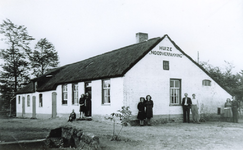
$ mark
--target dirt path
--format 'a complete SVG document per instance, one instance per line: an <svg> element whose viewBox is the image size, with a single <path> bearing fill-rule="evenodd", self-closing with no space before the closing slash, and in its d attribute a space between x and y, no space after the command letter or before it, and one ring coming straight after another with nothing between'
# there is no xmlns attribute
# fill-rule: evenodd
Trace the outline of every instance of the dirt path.
<svg viewBox="0 0 243 150"><path fill-rule="evenodd" d="M59 119L61 118L44 120L34 119L18 119L0 119L0 141L13 141L18 140L41 139L46 137L51 129L67 124L71 124L80 128L87 132L92 132L100 137L101 144L103 149L114 150L130 149L133 150L139 149L144 150L152 149L150 150L171 149L180 150L184 149L193 150L226 150L230 149L235 150L243 150L243 145L242 139L243 133L243 120L240 120L240 123L236 124L227 122L208 122L199 124L187 123L170 123L159 125L139 127L139 126L124 127L121 133L122 141L110 141L112 133L112 126L109 122L86 121L78 121L71 123L67 123L65 119ZM121 127L117 126L117 133L120 128Z"/></svg>

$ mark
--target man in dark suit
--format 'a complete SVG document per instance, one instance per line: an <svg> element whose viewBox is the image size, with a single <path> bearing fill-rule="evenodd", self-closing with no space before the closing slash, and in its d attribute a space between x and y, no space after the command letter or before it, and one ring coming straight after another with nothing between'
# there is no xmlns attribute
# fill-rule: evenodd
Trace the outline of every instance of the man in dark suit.
<svg viewBox="0 0 243 150"><path fill-rule="evenodd" d="M191 105L192 103L191 98L187 97L189 95L186 93L183 95L185 96L182 100L183 114L183 121L185 124L186 121L186 117L189 124L190 122L190 111Z"/></svg>

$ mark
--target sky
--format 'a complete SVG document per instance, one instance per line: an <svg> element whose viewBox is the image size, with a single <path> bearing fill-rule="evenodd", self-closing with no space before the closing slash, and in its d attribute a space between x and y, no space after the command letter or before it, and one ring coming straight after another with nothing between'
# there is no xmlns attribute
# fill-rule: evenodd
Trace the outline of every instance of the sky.
<svg viewBox="0 0 243 150"><path fill-rule="evenodd" d="M17 25L23 25L27 28L29 35L33 36L36 40L32 42L32 49L40 38L45 38L53 44L58 52L60 62L60 66L83 60L96 55L100 54L136 43L135 35L139 32L148 33L149 38L162 37L166 34L186 53L197 61L197 53L199 53L199 60L206 62L214 66L225 68L226 64L224 61L231 63L235 66L233 71L237 73L243 70L243 1L241 0L0 0L0 23L7 18ZM2 41L0 41L0 49L8 46Z"/></svg>

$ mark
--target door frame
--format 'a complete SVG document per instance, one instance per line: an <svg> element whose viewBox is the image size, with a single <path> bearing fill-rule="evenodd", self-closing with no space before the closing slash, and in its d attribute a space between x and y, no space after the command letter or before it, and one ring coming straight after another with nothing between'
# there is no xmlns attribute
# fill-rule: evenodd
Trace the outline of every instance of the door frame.
<svg viewBox="0 0 243 150"><path fill-rule="evenodd" d="M32 96L32 118L36 118L36 96Z"/></svg>
<svg viewBox="0 0 243 150"><path fill-rule="evenodd" d="M56 118L57 114L57 93L56 92L52 92L52 118Z"/></svg>

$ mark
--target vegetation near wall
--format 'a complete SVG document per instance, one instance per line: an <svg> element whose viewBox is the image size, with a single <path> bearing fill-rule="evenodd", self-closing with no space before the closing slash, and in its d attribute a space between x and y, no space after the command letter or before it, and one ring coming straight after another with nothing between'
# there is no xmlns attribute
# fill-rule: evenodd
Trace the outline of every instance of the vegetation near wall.
<svg viewBox="0 0 243 150"><path fill-rule="evenodd" d="M213 66L207 62L201 62L200 64L211 76L215 80L223 87L232 95L235 95L237 100L243 101L243 70L237 73L233 73L234 64L233 66L233 64L226 61L225 62L225 68L221 68L216 66Z"/></svg>

